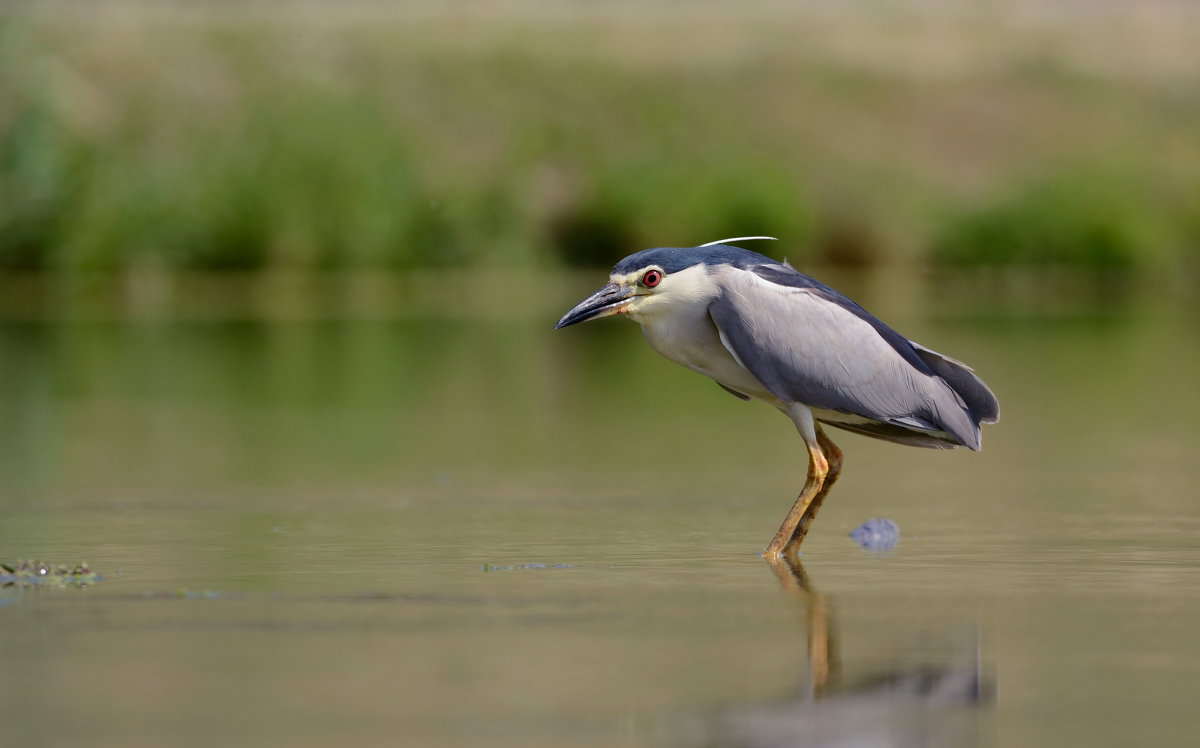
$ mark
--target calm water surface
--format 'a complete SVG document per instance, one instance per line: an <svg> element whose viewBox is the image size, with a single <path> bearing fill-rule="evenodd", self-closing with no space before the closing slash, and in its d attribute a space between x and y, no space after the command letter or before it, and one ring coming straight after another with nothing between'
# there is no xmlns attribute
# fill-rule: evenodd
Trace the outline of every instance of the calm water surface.
<svg viewBox="0 0 1200 748"><path fill-rule="evenodd" d="M1200 490L1197 309L1163 301L1065 314L1060 310L937 308L851 289L913 339L973 364L999 394L1003 413L979 454L908 449L835 432L847 455L846 471L813 528L798 566L771 567L759 555L804 479L804 449L786 419L656 357L623 320L552 332L549 325L598 279L566 280L543 308L435 318L407 308L342 306L221 313L213 302L151 314L86 310L63 315L6 307L0 326L0 560L87 561L106 578L87 590L0 590L0 743L16 745L748 745L1185 745L1200 731ZM891 517L903 533L893 553L865 553L846 534L871 516Z"/></svg>

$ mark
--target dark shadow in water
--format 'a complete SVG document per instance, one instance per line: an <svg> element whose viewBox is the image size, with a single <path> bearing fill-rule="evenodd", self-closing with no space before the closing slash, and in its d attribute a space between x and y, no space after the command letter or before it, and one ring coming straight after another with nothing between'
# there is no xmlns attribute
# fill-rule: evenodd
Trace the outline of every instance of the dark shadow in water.
<svg viewBox="0 0 1200 748"><path fill-rule="evenodd" d="M977 631L970 651L948 662L924 664L885 662L865 676L844 679L839 654L838 633L830 599L816 589L798 558L793 553L786 559L768 562L788 597L801 603L807 640L806 674L794 692L775 701L731 705L705 717L701 745L724 746L964 746L990 743L981 736L982 707L993 702L995 680L982 669Z"/></svg>

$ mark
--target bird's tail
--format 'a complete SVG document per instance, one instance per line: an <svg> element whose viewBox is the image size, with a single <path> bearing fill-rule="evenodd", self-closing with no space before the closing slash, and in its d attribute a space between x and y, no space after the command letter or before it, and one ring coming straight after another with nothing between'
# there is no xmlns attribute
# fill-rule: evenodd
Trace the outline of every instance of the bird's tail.
<svg viewBox="0 0 1200 748"><path fill-rule="evenodd" d="M999 407L997 399L990 389L967 365L917 344L913 343L914 348L921 359L958 394L962 400L972 420L976 424L997 422L999 418Z"/></svg>

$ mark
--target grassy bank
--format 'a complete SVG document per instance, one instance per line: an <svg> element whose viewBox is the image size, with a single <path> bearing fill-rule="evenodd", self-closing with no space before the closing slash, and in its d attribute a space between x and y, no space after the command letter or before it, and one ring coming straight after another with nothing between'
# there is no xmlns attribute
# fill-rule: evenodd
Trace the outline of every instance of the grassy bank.
<svg viewBox="0 0 1200 748"><path fill-rule="evenodd" d="M787 238L787 252L834 264L1056 265L1172 269L1200 262L1200 15L1174 8L1053 14L1019 10L909 11L901 4L858 10L734 12L715 7L689 14L608 6L607 10L355 9L338 11L296 5L285 15L220 7L68 4L9 9L0 26L0 268L65 273L138 269L395 268L444 265L607 264L633 248L763 233Z"/></svg>

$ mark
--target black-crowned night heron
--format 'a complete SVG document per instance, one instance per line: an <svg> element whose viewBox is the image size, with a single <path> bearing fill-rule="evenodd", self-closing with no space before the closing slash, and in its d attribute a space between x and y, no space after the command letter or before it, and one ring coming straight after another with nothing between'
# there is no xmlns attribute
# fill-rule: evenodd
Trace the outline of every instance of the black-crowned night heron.
<svg viewBox="0 0 1200 748"><path fill-rule="evenodd" d="M809 452L808 478L801 493L765 552L771 559L797 548L841 468L843 454L821 429L822 424L910 446L947 449L962 445L978 452L981 445L980 424L998 421L998 402L987 386L965 365L906 339L841 293L801 273L786 263L725 243L766 237L740 237L689 248L654 248L635 253L616 263L607 285L568 311L555 328L622 313L640 324L648 343L662 356L706 376L737 397L762 400L781 410L794 422Z"/></svg>

